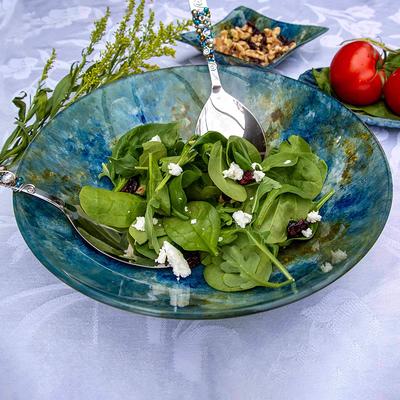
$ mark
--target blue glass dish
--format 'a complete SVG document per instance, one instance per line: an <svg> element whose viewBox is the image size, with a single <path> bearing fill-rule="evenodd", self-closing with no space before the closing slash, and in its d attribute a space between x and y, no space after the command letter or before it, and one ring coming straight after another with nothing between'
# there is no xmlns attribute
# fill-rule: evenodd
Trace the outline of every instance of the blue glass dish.
<svg viewBox="0 0 400 400"><path fill-rule="evenodd" d="M246 61L233 56L227 55L220 52L215 52L216 61L221 65L229 65L255 67L264 70L268 70L276 66L298 48L328 31L328 28L320 26L293 24L272 19L244 6L240 6L235 9L222 20L213 26L213 33L217 36L223 30L244 26L247 22L251 22L255 26L261 31L266 28L271 28L280 27L282 37L289 42L296 41L296 47L273 61L268 66L262 66L254 62ZM189 44L202 51L196 32L192 31L181 35L181 41L185 43Z"/></svg>
<svg viewBox="0 0 400 400"><path fill-rule="evenodd" d="M372 126L384 127L385 128L400 129L400 118L399 120L371 116L360 113L356 111L352 111L357 114L360 119L365 123ZM318 86L316 82L311 69L301 74L298 79L301 81L310 85L313 87L318 88ZM318 72L323 68L317 68Z"/></svg>
<svg viewBox="0 0 400 400"><path fill-rule="evenodd" d="M197 319L232 317L271 309L300 299L328 285L352 268L368 251L380 235L388 216L392 198L392 184L390 171L383 151L373 134L355 115L334 99L303 83L283 76L250 68L234 67L221 67L221 78L226 90L250 108L264 127L270 144L276 144L293 134L301 135L328 164L329 172L324 191L334 188L337 193L322 210L324 221L313 241L298 243L284 252L280 257L297 280L295 285L277 290L261 288L239 293L225 293L212 290L202 278L202 265L194 268L192 276L177 282L170 270L155 271L129 266L107 258L84 243L58 210L47 204L20 193L14 194L14 209L19 228L29 247L46 268L70 286L93 298L116 307L143 314L174 318ZM133 126L151 122L185 121L188 135L194 131L196 120L209 94L210 86L207 66L192 66L167 69L132 76L105 86L72 105L44 128L27 150L17 173L52 194L57 194L69 202L76 203L81 185L107 186L107 181L97 179L102 164L110 153L110 145L118 137ZM330 273L323 273L319 267L331 257L330 252L339 249L347 252L348 258L335 266Z"/></svg>

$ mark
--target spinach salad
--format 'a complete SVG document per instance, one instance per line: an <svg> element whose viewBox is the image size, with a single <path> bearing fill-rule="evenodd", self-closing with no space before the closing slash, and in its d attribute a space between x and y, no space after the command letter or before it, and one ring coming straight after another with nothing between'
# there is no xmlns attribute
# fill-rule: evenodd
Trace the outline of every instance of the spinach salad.
<svg viewBox="0 0 400 400"><path fill-rule="evenodd" d="M202 262L204 266L204 277L207 283L216 290L234 292L258 287L279 288L295 281L279 259L279 250L295 241L308 240L313 237L321 220L320 209L334 192L320 196L327 173L327 164L313 153L307 142L298 136L291 136L277 147L270 150L264 158L248 140L234 136L228 139L218 132L209 132L202 136L193 136L185 142L179 135L179 123L149 124L133 128L122 136L113 146L111 156L102 166L100 177L108 178L113 186L113 190L84 186L80 193L80 204L87 216L98 223L125 233L129 246L123 257L133 261L169 265L178 279L190 276L191 268ZM280 272L281 279L270 280L273 270Z"/></svg>

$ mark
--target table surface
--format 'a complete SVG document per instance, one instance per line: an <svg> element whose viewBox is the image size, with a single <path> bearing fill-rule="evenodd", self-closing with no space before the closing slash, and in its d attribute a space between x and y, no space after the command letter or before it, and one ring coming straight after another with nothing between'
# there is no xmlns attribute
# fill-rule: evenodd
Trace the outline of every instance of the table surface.
<svg viewBox="0 0 400 400"><path fill-rule="evenodd" d="M373 128L384 149L392 169L394 184L394 201L389 221L380 239L360 264L338 281L310 297L289 306L258 315L218 321L173 321L133 315L98 303L76 292L56 279L37 261L24 242L14 220L10 192L0 191L0 400L181 399L251 399L394 400L399 398L400 388L400 142L399 131ZM92 20L100 16L107 5L111 6L114 24L124 8L124 0L0 0L0 140L4 140L12 127L15 111L9 100L20 91L35 84L43 64L53 46L57 48L59 57L52 79L64 73L86 43ZM209 0L215 21L221 19L233 8L243 3L277 19L308 24L321 24L331 28L327 34L300 49L278 68L279 72L295 78L309 67L328 65L339 43L346 39L365 36L380 37L389 44L400 46L400 4L396 0L248 0ZM166 21L188 17L187 0L155 0L153 6L159 17ZM176 59L161 59L160 66L202 63L195 50L180 43Z"/></svg>

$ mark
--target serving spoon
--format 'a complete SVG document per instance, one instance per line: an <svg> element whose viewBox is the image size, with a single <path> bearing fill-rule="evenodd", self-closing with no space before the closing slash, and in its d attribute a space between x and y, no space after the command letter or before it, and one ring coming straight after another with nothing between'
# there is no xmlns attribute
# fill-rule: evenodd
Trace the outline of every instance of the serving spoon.
<svg viewBox="0 0 400 400"><path fill-rule="evenodd" d="M233 135L243 137L253 143L261 153L265 151L265 138L263 129L251 111L247 108L238 100L229 94L223 89L219 75L217 64L215 60L214 41L211 26L211 14L207 4L206 0L189 0L193 20L204 55L206 57L210 74L212 89L211 94L204 106L198 119L195 131L199 136L209 131L216 131L221 133L227 138Z"/></svg>
<svg viewBox="0 0 400 400"><path fill-rule="evenodd" d="M63 213L76 231L84 240L84 241L103 254L113 259L132 265L147 268L160 269L169 267L163 265L159 266L143 257L144 258L133 255L133 249L129 241L127 232L123 230L119 230L103 225L97 223L89 218L80 207L67 203L61 199L42 190L30 183L24 183L23 179L16 176L13 172L5 170L0 170L0 187L7 187L15 192L24 193L39 199L45 201L55 207Z"/></svg>

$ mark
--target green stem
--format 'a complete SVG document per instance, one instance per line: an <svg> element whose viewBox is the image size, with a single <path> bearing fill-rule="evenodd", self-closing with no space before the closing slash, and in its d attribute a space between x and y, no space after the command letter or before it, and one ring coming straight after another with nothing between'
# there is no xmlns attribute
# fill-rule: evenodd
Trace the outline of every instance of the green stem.
<svg viewBox="0 0 400 400"><path fill-rule="evenodd" d="M390 48L383 43L378 41L371 38L357 38L348 40L342 42L341 45L352 42L356 41L360 41L372 44L378 47L387 52L395 53L399 53L400 51L400 49L394 49Z"/></svg>
<svg viewBox="0 0 400 400"><path fill-rule="evenodd" d="M334 189L331 189L326 195L322 197L316 205L315 208L316 211L319 211L325 204L334 194L335 193Z"/></svg>
<svg viewBox="0 0 400 400"><path fill-rule="evenodd" d="M248 236L259 249L265 254L266 254L271 261L282 273L288 280L288 283L291 283L295 281L295 280L292 276L276 257L268 250L268 248L261 243L252 235L250 231L246 230L245 231Z"/></svg>
<svg viewBox="0 0 400 400"><path fill-rule="evenodd" d="M126 184L128 180L125 178L121 178L123 179L120 179L118 183L115 186L113 190L114 192L118 192L121 191Z"/></svg>
<svg viewBox="0 0 400 400"><path fill-rule="evenodd" d="M255 276L251 274L250 274L243 269L241 269L242 273L246 276L251 280L255 282L257 282L257 284L264 287L273 288L279 288L285 286L294 282L294 279L284 281L284 282L277 283L271 282L266 282L259 279Z"/></svg>

